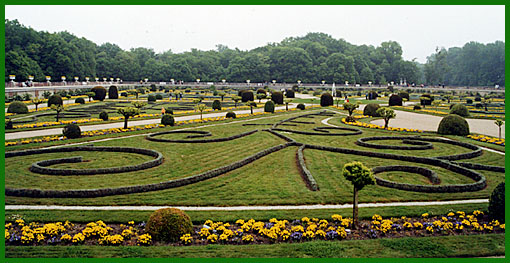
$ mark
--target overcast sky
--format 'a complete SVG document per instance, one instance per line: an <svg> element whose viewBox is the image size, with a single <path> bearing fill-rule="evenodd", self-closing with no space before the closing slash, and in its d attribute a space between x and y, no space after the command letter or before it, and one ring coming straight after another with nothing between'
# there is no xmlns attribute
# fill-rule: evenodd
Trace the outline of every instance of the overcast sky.
<svg viewBox="0 0 510 263"><path fill-rule="evenodd" d="M144 47L153 48L157 53L169 50L178 53L195 48L202 50L212 50L218 43L233 48L247 50L262 46L270 42L279 42L286 37L303 36L309 32L323 32L337 39L342 38L353 44L359 45L363 44L379 46L381 42L392 40L397 41L402 46L404 59L410 60L415 58L420 62L425 62L427 56L434 52L437 46L447 48L455 46L463 46L466 42L473 41L487 43L505 39L505 6L260 6L25 6L5 6L5 15L7 19L18 19L20 23L38 30L53 32L66 31L100 44L107 42L114 43L126 50L135 47Z"/></svg>

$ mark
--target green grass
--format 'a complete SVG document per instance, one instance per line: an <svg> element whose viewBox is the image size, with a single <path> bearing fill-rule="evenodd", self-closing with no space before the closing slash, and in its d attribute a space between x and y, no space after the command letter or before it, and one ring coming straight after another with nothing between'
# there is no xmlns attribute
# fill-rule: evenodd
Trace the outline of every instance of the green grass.
<svg viewBox="0 0 510 263"><path fill-rule="evenodd" d="M5 215L5 220L12 222L14 218L21 216L26 222L55 222L68 220L74 223L86 223L94 221L102 220L107 223L125 223L132 220L138 223L144 221L146 222L153 211L134 211L112 210L113 211L101 210L94 211L86 210L81 211L71 210L6 210ZM301 218L306 216L310 218L314 217L323 219L330 219L332 214L339 214L345 217L352 217L352 208L343 208L341 209L324 209L302 210L293 209L287 210L262 210L220 211L186 211L192 220L194 224L200 224L209 219L215 221L230 222L234 222L238 219L248 219L252 218L259 221L268 221L272 218L292 220ZM406 216L407 217L418 217L425 213L432 215L444 215L452 211L463 211L470 214L473 210L487 211L488 207L488 203L474 203L470 204L439 205L429 206L409 206L377 207L359 208L359 217L362 219L370 219L374 214L378 214L385 218Z"/></svg>
<svg viewBox="0 0 510 263"><path fill-rule="evenodd" d="M119 247L83 246L36 246L32 247L18 246L6 246L6 257L42 257L46 258L63 257L93 257L98 258L109 257L191 257L195 258L206 257L227 257L231 258L246 257L257 257L272 258L276 257L305 258L313 257L318 258L351 258L355 257L372 258L404 258L457 257L475 257L496 256L505 255L505 234L487 234L485 235L450 236L433 237L362 240L332 241L318 241L298 243L286 243L267 245L242 245L238 246L232 245L182 246Z"/></svg>

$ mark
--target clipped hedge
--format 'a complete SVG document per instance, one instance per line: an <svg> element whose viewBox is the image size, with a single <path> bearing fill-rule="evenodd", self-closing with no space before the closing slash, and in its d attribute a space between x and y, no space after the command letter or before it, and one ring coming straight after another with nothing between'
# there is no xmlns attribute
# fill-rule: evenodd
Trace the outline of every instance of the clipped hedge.
<svg viewBox="0 0 510 263"><path fill-rule="evenodd" d="M333 96L329 93L325 92L327 93L323 93L320 98L320 105L323 107L332 106L333 104Z"/></svg>
<svg viewBox="0 0 510 263"><path fill-rule="evenodd" d="M47 103L48 107L51 107L51 105L63 105L63 101L61 96L56 94L49 96Z"/></svg>
<svg viewBox="0 0 510 263"><path fill-rule="evenodd" d="M283 104L283 97L284 99L283 93L278 91L274 91L271 95L271 100L276 104Z"/></svg>
<svg viewBox="0 0 510 263"><path fill-rule="evenodd" d="M241 101L243 102L254 101L254 95L252 91L250 90L244 90L239 93L241 93L240 97L241 95Z"/></svg>
<svg viewBox="0 0 510 263"><path fill-rule="evenodd" d="M96 86L91 89L91 92L94 92L95 96L94 94L93 98L95 100L103 101L106 97L106 89L104 87L100 86Z"/></svg>
<svg viewBox="0 0 510 263"><path fill-rule="evenodd" d="M465 119L458 115L452 114L445 117L440 121L437 132L440 134L447 135L456 135L465 136L469 134L470 133L469 129L469 125Z"/></svg>
<svg viewBox="0 0 510 263"><path fill-rule="evenodd" d="M118 92L118 88L115 86L113 85L109 87L108 94L108 98L111 99L118 99L119 97Z"/></svg>
<svg viewBox="0 0 510 263"><path fill-rule="evenodd" d="M303 145L298 148L298 149L296 153L296 157L299 169L303 179L305 183L310 190L315 191L319 190L319 187L313 176L309 170L307 169L306 164L303 153L305 146Z"/></svg>
<svg viewBox="0 0 510 263"><path fill-rule="evenodd" d="M209 136L213 135L209 132L203 131L167 131L150 134L145 137L147 140L159 142L183 143L203 143L220 142L232 140L250 135L259 131L257 130L250 131L231 136L222 138L209 139L197 140L185 140L171 139L167 139L155 138L158 136L166 134L180 134L185 133L200 134L196 135L187 136L187 138L195 138Z"/></svg>
<svg viewBox="0 0 510 263"><path fill-rule="evenodd" d="M363 115L375 117L380 117L378 113L377 114L377 109L381 108L380 107L380 105L375 103L368 103L365 107L363 111Z"/></svg>
<svg viewBox="0 0 510 263"><path fill-rule="evenodd" d="M469 117L470 115L469 111L465 105L461 104L455 104L451 107L450 114L454 114L458 115L462 117Z"/></svg>
<svg viewBox="0 0 510 263"><path fill-rule="evenodd" d="M10 104L9 104L8 108L7 113L24 114L29 112L27 105L24 103L19 101L15 101Z"/></svg>
<svg viewBox="0 0 510 263"><path fill-rule="evenodd" d="M266 102L264 106L264 112L267 112L274 113L275 109L275 103L274 105L273 101L270 100L266 101Z"/></svg>
<svg viewBox="0 0 510 263"><path fill-rule="evenodd" d="M402 106L402 98L398 95L394 94L390 96L389 101L389 106Z"/></svg>

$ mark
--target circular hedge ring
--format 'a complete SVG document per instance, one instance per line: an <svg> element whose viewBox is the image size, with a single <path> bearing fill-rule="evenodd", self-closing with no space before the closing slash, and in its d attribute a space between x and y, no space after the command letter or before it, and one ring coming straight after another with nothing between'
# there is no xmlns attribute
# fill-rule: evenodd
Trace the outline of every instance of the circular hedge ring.
<svg viewBox="0 0 510 263"><path fill-rule="evenodd" d="M56 148L38 149L9 152L5 152L5 158L20 156L25 156L37 154L54 153L66 152L85 151L112 152L134 153L154 157L155 159L139 164L133 165L104 168L88 169L73 169L49 168L50 165L62 163L75 163L83 161L81 157L60 158L58 159L45 160L33 163L29 169L32 172L41 174L70 176L77 175L91 175L117 173L122 173L148 169L162 164L164 159L162 154L154 150L130 147L83 146L77 146L75 147L66 147Z"/></svg>
<svg viewBox="0 0 510 263"><path fill-rule="evenodd" d="M441 182L439 178L435 172L427 168L420 167L414 166L409 166L397 165L395 166L380 166L372 168L374 175L384 172L399 171L417 174L421 175L427 178L431 183L438 186ZM395 182L391 182L382 178L375 176L376 182L380 185L384 185L384 183L391 183L385 186L399 189L406 190L404 185L410 185L408 184L399 183ZM381 182L383 184L380 184L380 180Z"/></svg>
<svg viewBox="0 0 510 263"><path fill-rule="evenodd" d="M227 137L221 138L210 139L194 140L190 140L168 139L156 138L156 136L167 134L197 134L195 135L189 135L185 138L191 139L192 138L199 138L213 135L209 132L205 131L167 131L150 134L145 137L147 140L159 142L182 143L201 143L220 142L227 141L239 138L250 135L258 131L259 130L253 130L248 132L247 132Z"/></svg>
<svg viewBox="0 0 510 263"><path fill-rule="evenodd" d="M419 141L419 137L397 137L381 136L379 137L371 137L359 138L356 142L358 145L371 148L382 149L410 150L420 150L433 149L433 145L428 142ZM366 142L369 141L375 141L377 140L402 140L403 143L412 145L414 146L385 145L375 144Z"/></svg>
<svg viewBox="0 0 510 263"><path fill-rule="evenodd" d="M362 134L362 131L358 129L354 128L340 127L317 127L312 130L316 131L318 132L311 132L292 130L288 129L276 128L272 128L272 130L286 132L301 134L308 135L313 135L334 136L342 136L357 135ZM340 133L331 133L327 130L339 130L348 131L350 132Z"/></svg>

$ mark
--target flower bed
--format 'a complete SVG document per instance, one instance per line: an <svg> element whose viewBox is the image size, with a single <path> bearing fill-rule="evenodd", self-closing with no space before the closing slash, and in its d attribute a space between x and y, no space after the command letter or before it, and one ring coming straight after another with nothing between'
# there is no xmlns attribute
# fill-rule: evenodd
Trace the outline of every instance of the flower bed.
<svg viewBox="0 0 510 263"><path fill-rule="evenodd" d="M352 230L353 219L334 214L328 219L309 218L305 217L294 220L280 220L273 218L266 222L251 219L247 220L239 219L235 223L207 221L202 225L194 225L193 232L180 236L180 241L172 243L153 241L150 235L145 232L145 222L137 224L132 221L127 224L106 224L102 221L92 222L85 224L73 224L67 221L61 222L42 224L32 222L28 224L21 219L5 224L5 238L6 246L19 245L102 245L106 246L131 245L190 245L225 244L267 244L283 242L291 243L318 240L342 240L409 237L479 234L490 233L504 233L505 225L495 220L491 220L482 212L477 210L470 214L461 211L451 212L446 215L432 216L425 212L420 218L409 218L405 217L384 219L379 215L373 215L372 220L361 220L359 229Z"/></svg>
<svg viewBox="0 0 510 263"><path fill-rule="evenodd" d="M357 126L360 127L376 129L380 129L392 131L407 132L416 132L421 133L424 131L416 129L398 128L389 127L385 129L384 126L377 125L375 124L371 124L363 122L358 121L352 122L348 122L347 123L346 118L342 118L342 123L349 125ZM355 118L357 117L355 116L354 116Z"/></svg>
<svg viewBox="0 0 510 263"><path fill-rule="evenodd" d="M467 137L478 141L485 142L498 145L505 146L505 139L501 139L484 135L467 135Z"/></svg>

